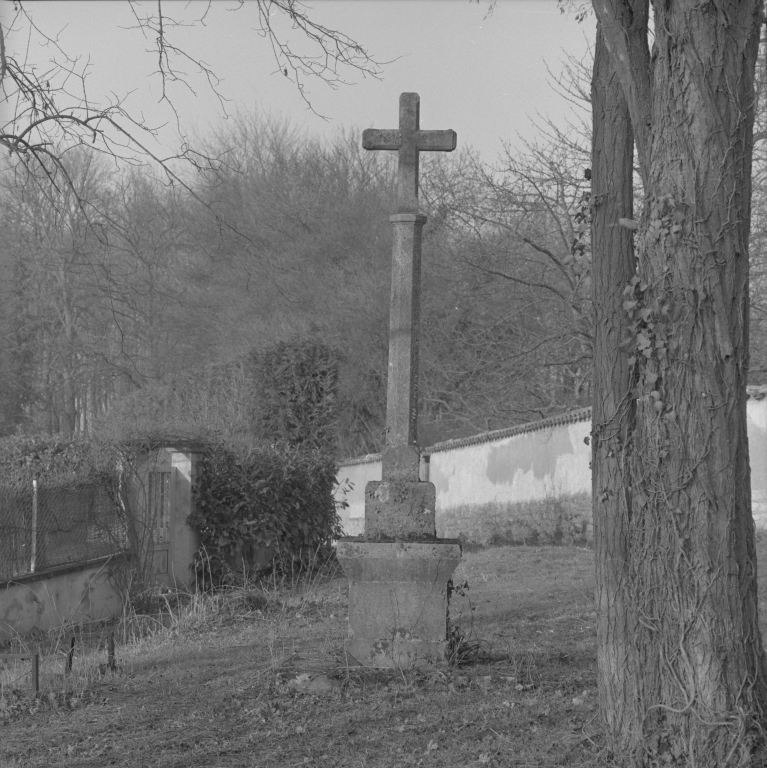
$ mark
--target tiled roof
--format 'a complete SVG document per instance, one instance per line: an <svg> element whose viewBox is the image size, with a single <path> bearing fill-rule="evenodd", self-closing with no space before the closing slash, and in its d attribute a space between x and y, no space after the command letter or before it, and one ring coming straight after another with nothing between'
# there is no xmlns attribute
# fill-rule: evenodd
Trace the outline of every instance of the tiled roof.
<svg viewBox="0 0 767 768"><path fill-rule="evenodd" d="M591 408L584 408L538 421L483 433L477 435L440 442L430 447L422 449L422 455L426 456L432 453L491 441L529 432L537 431L564 424L580 422L589 419L591 415ZM377 462L381 460L381 454L369 454L364 456L346 459L340 462L340 466L346 466Z"/></svg>
<svg viewBox="0 0 767 768"><path fill-rule="evenodd" d="M487 442L567 424L585 421L591 419L591 408L587 407L538 421L484 433L473 436L445 441L423 450L423 453L428 454Z"/></svg>

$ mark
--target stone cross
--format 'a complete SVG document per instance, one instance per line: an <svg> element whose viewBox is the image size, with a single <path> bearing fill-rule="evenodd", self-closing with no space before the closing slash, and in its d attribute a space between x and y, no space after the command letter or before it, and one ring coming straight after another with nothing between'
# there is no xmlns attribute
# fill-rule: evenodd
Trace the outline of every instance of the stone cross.
<svg viewBox="0 0 767 768"><path fill-rule="evenodd" d="M457 143L456 131L450 130L420 130L419 121L420 99L418 93L402 93L400 97L399 110L399 129L368 129L363 132L363 147L367 150L385 150L398 151L398 184L397 213L419 214L418 198L419 151L454 151Z"/></svg>
<svg viewBox="0 0 767 768"><path fill-rule="evenodd" d="M363 538L338 541L337 556L349 580L348 635L344 651L355 664L371 667L399 669L446 663L448 582L460 559L461 549L459 541L436 538L436 490L433 483L419 481L420 454L416 440L419 300L421 234L426 218L418 212L418 156L423 150L452 151L457 145L454 131L421 131L419 125L419 96L414 93L403 93L400 98L400 125L398 130L366 130L363 134L363 148L398 151L399 160L397 213L391 217L394 235L391 296L386 445L383 455L383 479L365 484L365 534Z"/></svg>
<svg viewBox="0 0 767 768"><path fill-rule="evenodd" d="M390 130L370 129L364 131L362 139L364 149L397 151L399 155L397 213L389 218L394 224L387 401L386 436L382 473L384 481L418 482L420 455L417 443L418 331L420 295L421 234L427 217L420 214L418 206L418 177L419 155L420 151L452 151L456 148L457 136L454 130L423 131L419 124L419 96L415 93L401 93L399 108L399 128Z"/></svg>

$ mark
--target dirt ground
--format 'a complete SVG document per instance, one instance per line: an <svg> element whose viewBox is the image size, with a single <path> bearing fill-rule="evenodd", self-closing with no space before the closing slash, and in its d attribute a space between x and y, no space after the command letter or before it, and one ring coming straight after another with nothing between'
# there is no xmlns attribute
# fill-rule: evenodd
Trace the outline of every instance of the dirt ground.
<svg viewBox="0 0 767 768"><path fill-rule="evenodd" d="M0 699L0 765L4 768L100 768L107 765L128 768L201 768L295 766L383 767L396 766L607 766L596 704L593 554L589 549L562 547L502 547L466 553L454 581L470 585L454 596L451 611L460 639L454 650L469 663L429 672L370 672L345 666L342 652L346 621L346 585L342 576L313 583L299 590L260 594L252 590L178 610L167 628L117 645L117 671L106 669L106 651L95 650L75 658L72 674L62 674L66 658L62 653L43 664L40 695L34 699L28 685L5 686Z"/></svg>

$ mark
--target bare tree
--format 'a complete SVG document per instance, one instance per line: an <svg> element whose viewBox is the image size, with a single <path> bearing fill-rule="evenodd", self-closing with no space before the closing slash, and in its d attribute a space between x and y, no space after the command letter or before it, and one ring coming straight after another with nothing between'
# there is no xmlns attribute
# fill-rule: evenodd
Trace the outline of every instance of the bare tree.
<svg viewBox="0 0 767 768"><path fill-rule="evenodd" d="M430 219L425 233L424 262L425 278L422 357L425 368L421 384L426 413L420 421L425 430L430 423L428 438L453 430L452 436L528 421L589 404L591 396L591 336L589 198L590 132L583 117L589 111L589 63L568 58L552 84L574 104L570 120L560 126L544 121L539 138L516 151L507 146L504 156L491 167L470 153L425 161L421 188Z"/></svg>
<svg viewBox="0 0 767 768"><path fill-rule="evenodd" d="M162 87L162 99L175 116L182 141L178 153L163 157L150 150L148 141L158 130L127 109L122 98L92 97L86 86L89 62L62 49L56 32L47 31L40 12L29 10L23 0L15 0L12 9L0 23L0 103L4 108L0 131L0 145L9 152L8 169L15 174L19 184L35 183L44 189L57 188L69 181L62 158L70 147L84 145L125 165L146 162L157 165L169 181L190 191L183 168L216 169L220 160L191 148L174 108L173 89L198 87L185 72L184 66L193 65L204 84L217 95L223 109L225 104L215 72L199 57L177 44L175 34L180 28L203 27L209 14L216 12L213 2L205 3L198 12L174 5L169 8L159 0L147 10L142 4L128 0L138 34L151 45ZM273 50L276 67L295 82L299 96L311 106L305 85L310 78L320 79L333 89L344 83L344 72L357 72L377 77L381 69L363 47L342 32L328 28L312 20L300 0L256 0L258 33ZM308 44L308 52L297 53L277 31L276 19L284 16ZM25 52L32 41L47 48L52 54L45 68L36 67ZM8 42L19 38L27 40L19 54L12 53ZM242 0L226 10L243 8Z"/></svg>

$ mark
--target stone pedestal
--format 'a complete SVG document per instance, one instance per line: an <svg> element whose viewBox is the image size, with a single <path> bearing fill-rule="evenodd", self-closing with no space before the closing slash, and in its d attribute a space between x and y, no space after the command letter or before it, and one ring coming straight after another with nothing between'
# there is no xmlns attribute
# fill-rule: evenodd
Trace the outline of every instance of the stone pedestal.
<svg viewBox="0 0 767 768"><path fill-rule="evenodd" d="M445 663L447 639L447 583L460 561L461 547L459 540L441 540L410 542L375 542L356 539L341 539L337 546L337 556L349 580L349 627L346 650L350 662L377 668L411 668Z"/></svg>

